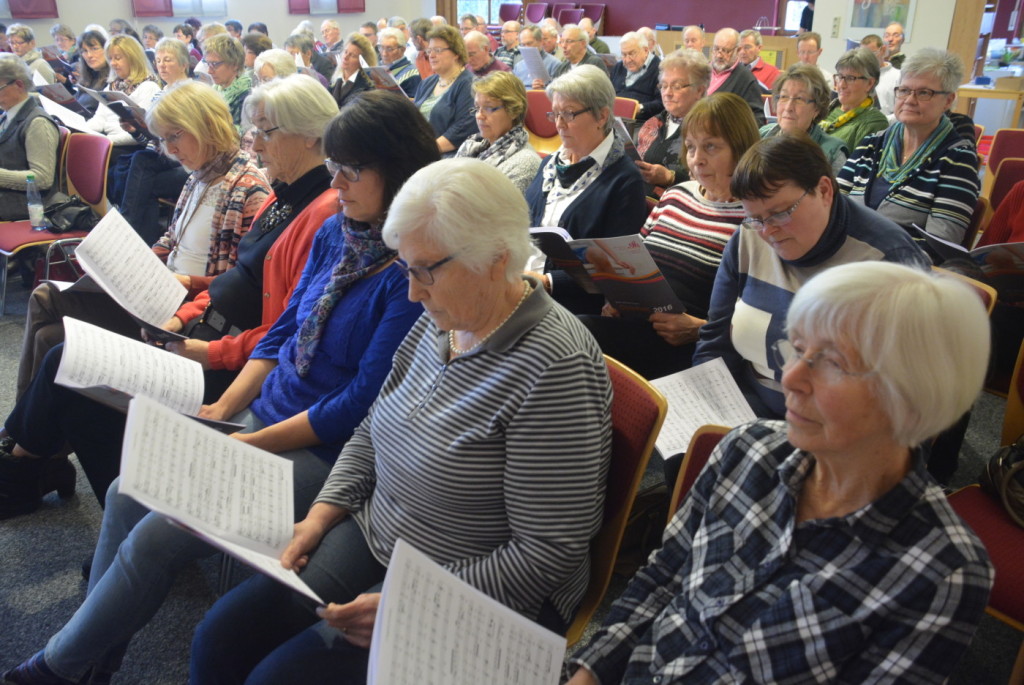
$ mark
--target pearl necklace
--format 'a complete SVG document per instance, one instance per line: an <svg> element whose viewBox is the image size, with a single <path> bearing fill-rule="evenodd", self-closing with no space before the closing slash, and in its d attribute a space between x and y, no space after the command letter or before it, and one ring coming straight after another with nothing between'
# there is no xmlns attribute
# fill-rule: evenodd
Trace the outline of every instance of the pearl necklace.
<svg viewBox="0 0 1024 685"><path fill-rule="evenodd" d="M450 350L453 355L463 355L471 352L478 348L498 331L517 311L528 296L532 291L531 287L527 282L524 286L523 294L520 299L511 311L497 326L471 346L465 349L458 347L455 341L455 330L453 329L448 332L448 339Z"/></svg>

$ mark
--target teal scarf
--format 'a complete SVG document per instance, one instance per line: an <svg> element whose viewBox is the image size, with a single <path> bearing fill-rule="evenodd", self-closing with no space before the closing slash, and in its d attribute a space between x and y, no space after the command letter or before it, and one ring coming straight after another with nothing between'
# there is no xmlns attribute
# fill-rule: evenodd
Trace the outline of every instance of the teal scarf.
<svg viewBox="0 0 1024 685"><path fill-rule="evenodd" d="M900 122L893 124L885 136L879 167L879 174L885 181L891 185L901 184L919 167L928 159L954 127L949 118L943 115L935 129L926 140L905 163L901 164L903 141L904 125Z"/></svg>

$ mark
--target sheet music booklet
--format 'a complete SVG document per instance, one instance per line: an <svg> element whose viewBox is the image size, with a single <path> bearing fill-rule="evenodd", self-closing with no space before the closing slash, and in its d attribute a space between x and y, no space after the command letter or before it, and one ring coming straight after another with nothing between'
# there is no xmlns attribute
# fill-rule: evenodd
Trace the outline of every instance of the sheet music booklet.
<svg viewBox="0 0 1024 685"><path fill-rule="evenodd" d="M539 49L535 47L520 46L520 52L527 65L527 70L531 80L539 79L545 84L549 83L552 79L544 63L543 58Z"/></svg>
<svg viewBox="0 0 1024 685"><path fill-rule="evenodd" d="M295 572L281 567L279 557L292 537L294 512L293 489L293 466L290 461L199 425L144 396L131 399L123 442L120 491L180 524L188 531L292 589L323 605L323 600L303 582Z"/></svg>
<svg viewBox="0 0 1024 685"><path fill-rule="evenodd" d="M668 401L668 412L656 442L657 447L664 458L685 452L694 433L702 426L708 424L735 427L757 418L722 358L718 358L693 367L650 382L665 395Z"/></svg>
<svg viewBox="0 0 1024 685"><path fill-rule="evenodd" d="M392 553L377 612L370 651L367 685L420 685L424 683L443 683L447 685L554 685L558 683L566 646L565 638L542 627L498 602L441 567L400 538Z"/></svg>

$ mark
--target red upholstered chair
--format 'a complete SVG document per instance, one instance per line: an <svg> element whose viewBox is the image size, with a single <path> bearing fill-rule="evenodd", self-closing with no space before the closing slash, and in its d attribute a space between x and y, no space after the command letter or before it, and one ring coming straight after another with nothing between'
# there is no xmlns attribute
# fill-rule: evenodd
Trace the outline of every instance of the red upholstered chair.
<svg viewBox="0 0 1024 685"><path fill-rule="evenodd" d="M591 573L588 587L575 618L567 632L567 643L571 646L580 639L588 623L603 600L611 579L627 522L634 500L667 410L667 401L663 395L641 376L616 360L605 356L613 391L611 412L612 432L612 454L608 474L602 526L591 544Z"/></svg>
<svg viewBox="0 0 1024 685"><path fill-rule="evenodd" d="M1016 183L1024 179L1024 157L1007 157L1002 159L995 172L990 191L987 197L993 210L997 209L999 205Z"/></svg>
<svg viewBox="0 0 1024 685"><path fill-rule="evenodd" d="M539 24L547 15L548 7L548 3L544 2L534 2L526 5L525 10L525 19L527 24Z"/></svg>
<svg viewBox="0 0 1024 685"><path fill-rule="evenodd" d="M575 2L562 2L560 3L553 3L551 6L551 16L553 17L561 23L559 19L560 14L563 10L574 9L578 6Z"/></svg>
<svg viewBox="0 0 1024 685"><path fill-rule="evenodd" d="M571 24L578 24L584 15L583 10L569 7L558 12L556 17L561 26L565 26Z"/></svg>
<svg viewBox="0 0 1024 685"><path fill-rule="evenodd" d="M603 26L601 23L606 9L606 5L602 3L580 3L579 7L583 12L583 16L590 19L597 29L599 34L603 34Z"/></svg>
<svg viewBox="0 0 1024 685"><path fill-rule="evenodd" d="M519 21L522 13L522 3L502 3L499 8L499 19L502 24L509 21Z"/></svg>
<svg viewBox="0 0 1024 685"><path fill-rule="evenodd" d="M721 440L731 429L727 427L718 425L704 425L695 432L686 451L669 503L669 515L667 519L671 520L686 495L692 487L700 473L706 464L713 450Z"/></svg>
<svg viewBox="0 0 1024 685"><path fill-rule="evenodd" d="M987 197L991 197L991 192L996 173L1003 159L1010 157L1024 157L1024 129L1001 129L996 132L992 142L987 161L987 167L983 181L981 194Z"/></svg>
<svg viewBox="0 0 1024 685"><path fill-rule="evenodd" d="M960 245L969 250L972 249L979 235L987 225L991 206L988 199L983 196L979 196L976 202L975 208Z"/></svg>
<svg viewBox="0 0 1024 685"><path fill-rule="evenodd" d="M58 164L58 169L65 173L54 180L62 188L66 179L69 194L78 194L101 215L107 210L105 194L107 169L112 145L110 140L104 136L75 133L67 135L67 129L62 129L60 138L62 147L58 147L58 161L64 160L63 165ZM45 246L57 240L85 238L86 232L71 232L58 235L45 231L34 231L27 220L0 223L0 317L5 313L7 279L9 258L30 247ZM76 143L76 139L93 139L87 143Z"/></svg>
<svg viewBox="0 0 1024 685"><path fill-rule="evenodd" d="M994 583L988 606L987 613L1020 631L1024 631L1024 595L1019 584L1024 575L1024 530L1015 524L1000 504L977 485L971 485L951 494L948 499L954 509L979 537L987 549L995 571ZM1013 684L1024 683L1024 645L1021 646L1009 682Z"/></svg>
<svg viewBox="0 0 1024 685"><path fill-rule="evenodd" d="M544 90L528 90L527 95L527 109L525 114L524 123L531 144L541 155L546 156L556 151L561 143L555 124L547 119L546 113L552 109L551 101Z"/></svg>
<svg viewBox="0 0 1024 685"><path fill-rule="evenodd" d="M614 115L623 119L635 119L636 115L640 108L640 104L638 100L630 98L616 97L614 102L613 113Z"/></svg>

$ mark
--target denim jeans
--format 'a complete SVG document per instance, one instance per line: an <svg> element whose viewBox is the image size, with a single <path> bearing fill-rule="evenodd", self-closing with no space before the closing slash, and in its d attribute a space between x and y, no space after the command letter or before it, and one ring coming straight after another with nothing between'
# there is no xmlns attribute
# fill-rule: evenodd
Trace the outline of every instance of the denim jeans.
<svg viewBox="0 0 1024 685"><path fill-rule="evenodd" d="M273 684L289 682L302 683L361 684L366 682L368 650L352 646L337 630L320 621L314 612L315 603L264 576L254 576L218 600L200 624L193 639L190 679L191 685L221 683ZM360 529L352 517L348 517L328 532L301 574L304 581L327 602L348 603L361 593L378 591L387 570L373 556Z"/></svg>
<svg viewBox="0 0 1024 685"><path fill-rule="evenodd" d="M216 549L117 491L118 480L109 489L98 543L95 552L86 599L68 623L50 639L45 650L45 662L58 676L78 681L91 667L103 672L116 672L133 635L151 619L167 595L179 570L192 561L216 553ZM305 449L297 449L280 454L294 463L294 500L296 521L303 518L330 471L331 465ZM231 419L246 424L245 433L263 428L264 423L249 410L245 410Z"/></svg>

